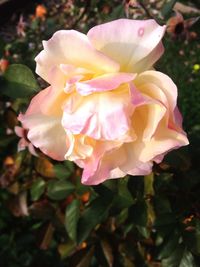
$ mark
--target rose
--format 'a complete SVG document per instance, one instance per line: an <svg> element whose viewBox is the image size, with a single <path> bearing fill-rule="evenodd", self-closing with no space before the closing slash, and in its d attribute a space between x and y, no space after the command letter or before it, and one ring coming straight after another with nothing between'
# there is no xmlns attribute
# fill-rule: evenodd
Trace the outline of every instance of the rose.
<svg viewBox="0 0 200 267"><path fill-rule="evenodd" d="M127 174L136 175L145 175L151 173L153 162L159 163L168 151L189 144L181 125L181 116L176 105L177 97L177 87L168 76L160 72L154 70L152 66L162 54L164 50L161 41L166 26L160 26L153 20L135 20L122 19L100 25L93 28L86 35L73 30L57 31L50 40L43 42L44 49L36 58L37 65L36 72L51 85L36 95L32 100L25 115L20 114L19 119L28 131L28 138L35 147L39 148L46 154L56 160L62 160L67 159L73 161L83 169L82 182L91 185L98 184L108 179L122 177Z"/></svg>

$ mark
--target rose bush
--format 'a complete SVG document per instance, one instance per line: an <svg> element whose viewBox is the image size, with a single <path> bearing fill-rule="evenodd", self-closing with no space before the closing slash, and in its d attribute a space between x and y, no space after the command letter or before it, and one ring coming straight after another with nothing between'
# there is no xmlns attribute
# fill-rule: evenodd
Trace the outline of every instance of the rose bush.
<svg viewBox="0 0 200 267"><path fill-rule="evenodd" d="M43 42L44 49L36 58L36 73L49 83L49 87L39 92L32 100L25 114L20 114L19 118L24 128L28 129L28 138L34 146L55 160L71 160L83 169L82 183L93 185L98 184L108 179L122 177L127 174L134 175L145 175L151 173L153 162L159 163L168 151L188 144L188 140L182 128L182 119L177 107L177 87L168 76L153 69L153 65L160 57L164 51L161 39L165 31L165 26L160 26L153 20L135 20L121 19L94 27L86 35L74 30L63 30L56 32L50 40Z"/></svg>

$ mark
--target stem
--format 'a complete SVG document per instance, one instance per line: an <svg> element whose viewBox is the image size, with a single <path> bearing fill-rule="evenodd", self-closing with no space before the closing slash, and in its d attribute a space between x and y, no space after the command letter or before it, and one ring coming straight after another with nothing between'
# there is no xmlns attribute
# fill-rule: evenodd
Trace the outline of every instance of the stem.
<svg viewBox="0 0 200 267"><path fill-rule="evenodd" d="M91 0L87 0L85 6L84 10L77 19L72 26L72 28L75 28L79 22L84 16L88 11L90 8Z"/></svg>
<svg viewBox="0 0 200 267"><path fill-rule="evenodd" d="M153 15L149 12L148 7L147 9L145 5L142 0L141 2L140 0L139 4L141 7L145 12L148 17L154 19Z"/></svg>

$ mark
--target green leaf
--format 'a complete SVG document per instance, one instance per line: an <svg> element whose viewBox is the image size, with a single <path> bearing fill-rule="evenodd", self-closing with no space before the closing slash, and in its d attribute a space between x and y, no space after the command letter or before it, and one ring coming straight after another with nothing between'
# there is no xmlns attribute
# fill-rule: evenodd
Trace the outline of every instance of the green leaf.
<svg viewBox="0 0 200 267"><path fill-rule="evenodd" d="M77 177L76 184L76 193L80 196L87 192L91 190L90 187L82 184L80 179L78 178L80 177Z"/></svg>
<svg viewBox="0 0 200 267"><path fill-rule="evenodd" d="M200 224L199 220L194 220L194 224L193 222L191 226L192 227L195 229L192 231L187 231L185 230L183 234L184 240L191 251L198 255L200 255Z"/></svg>
<svg viewBox="0 0 200 267"><path fill-rule="evenodd" d="M164 213L166 214L161 214L160 216L156 218L155 223L155 227L157 227L169 225L174 224L176 223L176 219L174 213Z"/></svg>
<svg viewBox="0 0 200 267"><path fill-rule="evenodd" d="M127 186L133 198L138 198L136 199L143 198L144 190L144 177L138 176L132 176L134 177L130 177L130 179L128 181Z"/></svg>
<svg viewBox="0 0 200 267"><path fill-rule="evenodd" d="M31 195L31 199L34 201L38 200L43 193L44 193L45 187L45 181L42 179L40 178L38 179L33 183L30 191Z"/></svg>
<svg viewBox="0 0 200 267"><path fill-rule="evenodd" d="M180 235L176 233L172 233L174 234L169 235L169 237L163 244L160 251L158 258L159 260L169 257L178 246L178 242L179 242Z"/></svg>
<svg viewBox="0 0 200 267"><path fill-rule="evenodd" d="M189 169L191 165L191 160L188 151L187 147L184 147L177 150L173 151L172 151L168 154L166 156L164 160L164 162L172 168L175 169L179 170L184 171Z"/></svg>
<svg viewBox="0 0 200 267"><path fill-rule="evenodd" d="M165 0L165 1L162 7L161 12L161 13L164 18L168 17L168 16L171 12L174 6L177 1L178 0Z"/></svg>
<svg viewBox="0 0 200 267"><path fill-rule="evenodd" d="M62 180L58 181L53 181L49 182L47 190L47 194L49 197L50 198L54 200L61 200L63 199L73 192L75 188L75 186L70 182Z"/></svg>
<svg viewBox="0 0 200 267"><path fill-rule="evenodd" d="M180 263L179 266L180 267L190 267L188 266L192 267L196 267L196 265L194 261L194 257L193 257L192 253L187 250L185 250Z"/></svg>
<svg viewBox="0 0 200 267"><path fill-rule="evenodd" d="M90 206L86 208L81 217L78 224L78 243L80 243L84 241L88 236L93 228L97 226L97 224L99 224L108 216L108 212L112 204L113 196L108 195L103 197L102 196L98 197L91 202Z"/></svg>
<svg viewBox="0 0 200 267"><path fill-rule="evenodd" d="M77 225L80 214L79 207L80 207L80 203L79 200L75 199L67 206L65 216L65 226L68 234L71 239L76 242L77 238Z"/></svg>
<svg viewBox="0 0 200 267"><path fill-rule="evenodd" d="M129 208L134 202L132 198L128 198L130 197L127 195L122 196L120 195L116 195L113 202L113 207L112 211L117 215L121 211L124 209Z"/></svg>
<svg viewBox="0 0 200 267"><path fill-rule="evenodd" d="M69 239L66 243L60 244L58 246L58 251L62 259L66 258L67 257L74 251L76 247L74 242L73 241Z"/></svg>
<svg viewBox="0 0 200 267"><path fill-rule="evenodd" d="M129 190L128 189L128 182L129 178L128 177L124 177L126 178L120 179L117 180L118 184L118 194L130 200L130 201L134 201L133 200L132 196Z"/></svg>
<svg viewBox="0 0 200 267"><path fill-rule="evenodd" d="M109 179L107 180L102 184L110 190L116 193L118 192L118 185L117 180L113 179Z"/></svg>
<svg viewBox="0 0 200 267"><path fill-rule="evenodd" d="M35 31L35 29L36 31L39 26L39 20L40 19L36 18L33 20L32 21L30 24L30 28Z"/></svg>
<svg viewBox="0 0 200 267"><path fill-rule="evenodd" d="M157 214L170 214L172 212L171 207L171 205L169 199L164 196L158 194L154 197L153 201L155 210Z"/></svg>
<svg viewBox="0 0 200 267"><path fill-rule="evenodd" d="M55 165L54 166L54 170L55 176L59 179L64 179L69 178L72 173L69 169L65 168L67 167L62 164L57 164Z"/></svg>
<svg viewBox="0 0 200 267"><path fill-rule="evenodd" d="M119 225L124 224L128 217L128 208L123 209L120 213L119 213L115 216L116 222L117 227Z"/></svg>
<svg viewBox="0 0 200 267"><path fill-rule="evenodd" d="M137 227L136 227L139 232L143 237L147 239L148 238L150 237L150 232L147 227L138 226L137 224Z"/></svg>
<svg viewBox="0 0 200 267"><path fill-rule="evenodd" d="M116 6L113 10L109 17L110 17L110 20L119 19L119 18L123 18L125 17L124 6L125 5L116 5Z"/></svg>
<svg viewBox="0 0 200 267"><path fill-rule="evenodd" d="M128 189L127 185L128 183L128 178L126 177L127 178L119 179L117 182L117 190L115 194L115 197L113 205L113 212L114 210L116 214L120 214L119 213L122 209L130 207L135 201L134 201L130 192ZM115 182L113 181L111 180L111 182Z"/></svg>
<svg viewBox="0 0 200 267"><path fill-rule="evenodd" d="M173 253L171 253L170 257L166 258L167 259L162 260L162 267L196 267L196 266L193 255L187 249L182 246L184 245L179 245L176 250L173 251Z"/></svg>
<svg viewBox="0 0 200 267"><path fill-rule="evenodd" d="M146 227L147 223L148 216L147 213L147 206L145 200L138 200L135 204L130 207L129 212L129 219L135 224L139 226Z"/></svg>
<svg viewBox="0 0 200 267"><path fill-rule="evenodd" d="M13 64L8 67L0 82L2 89L2 93L12 98L17 98L29 96L38 91L39 87L37 82L32 72L27 66L20 64Z"/></svg>
<svg viewBox="0 0 200 267"><path fill-rule="evenodd" d="M171 233L173 231L178 228L177 221L177 220L174 213L172 213L168 212L170 213L165 213L161 214L155 218L154 225L155 230L156 228L157 236L157 242L156 240L157 245L162 243L166 237L168 237Z"/></svg>
<svg viewBox="0 0 200 267"><path fill-rule="evenodd" d="M73 173L75 169L75 166L73 162L71 161L66 160L65 162L64 160L64 165L66 166L69 171L71 171L71 173Z"/></svg>

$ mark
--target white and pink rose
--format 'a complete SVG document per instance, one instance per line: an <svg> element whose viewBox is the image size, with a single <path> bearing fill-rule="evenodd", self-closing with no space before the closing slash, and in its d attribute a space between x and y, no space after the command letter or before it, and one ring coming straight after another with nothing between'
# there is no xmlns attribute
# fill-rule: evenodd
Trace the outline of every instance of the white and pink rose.
<svg viewBox="0 0 200 267"><path fill-rule="evenodd" d="M19 118L24 128L28 129L28 138L34 146L55 160L71 160L83 169L82 183L90 185L98 184L108 179L123 177L127 174L134 175L148 175L152 169L153 162L159 163L168 151L188 144L188 140L182 128L182 120L177 105L177 87L168 76L154 69L153 65L160 57L164 50L161 40L165 31L165 26L160 26L153 20L135 20L121 19L94 27L86 35L74 30L63 30L56 32L50 40L42 42L44 48L36 58L36 73L49 83L49 87L39 92L32 100L25 114L20 114Z"/></svg>

